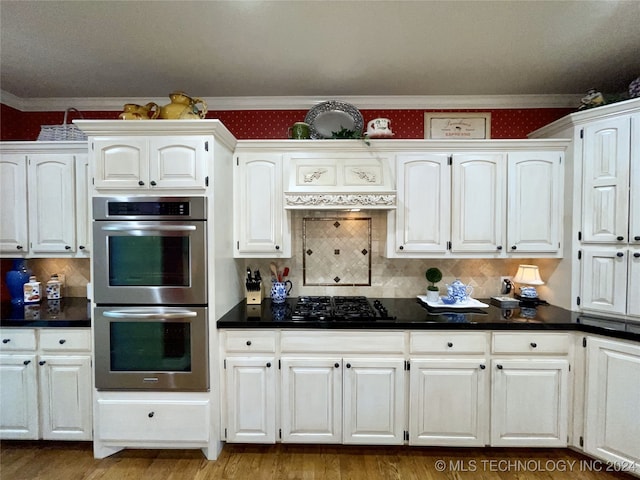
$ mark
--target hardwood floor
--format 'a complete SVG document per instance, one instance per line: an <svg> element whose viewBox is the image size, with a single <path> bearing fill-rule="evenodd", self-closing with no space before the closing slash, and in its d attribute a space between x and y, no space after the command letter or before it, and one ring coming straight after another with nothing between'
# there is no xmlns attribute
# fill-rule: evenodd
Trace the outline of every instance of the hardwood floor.
<svg viewBox="0 0 640 480"><path fill-rule="evenodd" d="M386 480L390 479L405 480L474 479L498 480L579 479L592 480L633 479L629 474L603 472L607 465L567 449L441 448L278 445L253 446L241 445L226 445L217 462L207 461L199 450L125 450L102 460L93 459L91 442L2 441L0 445L0 479L5 480L126 480L203 480L207 479L244 480Z"/></svg>

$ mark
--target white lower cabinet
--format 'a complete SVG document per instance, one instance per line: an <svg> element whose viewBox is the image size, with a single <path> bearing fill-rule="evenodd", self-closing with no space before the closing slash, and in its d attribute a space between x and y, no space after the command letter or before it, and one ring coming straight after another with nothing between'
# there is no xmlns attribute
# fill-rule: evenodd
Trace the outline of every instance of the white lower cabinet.
<svg viewBox="0 0 640 480"><path fill-rule="evenodd" d="M584 436L584 452L603 460L623 471L640 473L640 423L637 418L640 407L640 344L594 337L587 337L587 353Z"/></svg>
<svg viewBox="0 0 640 480"><path fill-rule="evenodd" d="M90 329L53 329L5 329L1 330L0 359L0 438L9 439L82 440L92 440Z"/></svg>
<svg viewBox="0 0 640 480"><path fill-rule="evenodd" d="M562 447L568 444L569 385L569 365L570 335L566 333L499 333L493 333L491 372L491 429L490 440L492 446Z"/></svg>

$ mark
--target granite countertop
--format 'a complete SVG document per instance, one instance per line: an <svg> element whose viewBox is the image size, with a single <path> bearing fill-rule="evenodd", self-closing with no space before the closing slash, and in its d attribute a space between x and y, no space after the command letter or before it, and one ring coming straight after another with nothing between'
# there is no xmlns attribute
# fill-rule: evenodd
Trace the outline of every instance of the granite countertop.
<svg viewBox="0 0 640 480"><path fill-rule="evenodd" d="M237 305L217 321L217 328L296 328L319 329L372 329L451 330L456 329L471 330L570 330L605 335L617 338L640 341L640 322L590 316L550 305L542 305L532 309L520 308L504 309L491 305L487 308L462 309L453 311L444 311L440 309L429 310L416 298L368 298L372 304L375 299L380 300L394 319L378 319L370 321L355 320L349 321L294 321L289 318L298 298L292 297L285 304L273 305L270 299L265 299L261 305L248 305L243 301ZM488 305L489 299L478 299Z"/></svg>
<svg viewBox="0 0 640 480"><path fill-rule="evenodd" d="M91 327L91 305L87 298L81 297L68 297L58 300L44 300L39 303L17 306L7 302L1 302L0 327L31 327L68 328Z"/></svg>

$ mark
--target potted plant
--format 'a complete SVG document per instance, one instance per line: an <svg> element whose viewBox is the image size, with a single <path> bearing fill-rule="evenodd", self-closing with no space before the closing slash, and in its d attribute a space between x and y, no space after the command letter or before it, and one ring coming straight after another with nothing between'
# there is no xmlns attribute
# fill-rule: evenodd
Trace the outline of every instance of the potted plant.
<svg viewBox="0 0 640 480"><path fill-rule="evenodd" d="M431 283L427 288L427 300L430 302L437 303L439 300L439 287L436 286L436 283L442 279L442 272L437 268L433 267L426 270L425 277Z"/></svg>

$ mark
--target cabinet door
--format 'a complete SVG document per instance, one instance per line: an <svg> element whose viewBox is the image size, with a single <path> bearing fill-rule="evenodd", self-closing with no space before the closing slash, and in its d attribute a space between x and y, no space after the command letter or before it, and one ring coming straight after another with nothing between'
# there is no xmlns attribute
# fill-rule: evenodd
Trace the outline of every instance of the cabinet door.
<svg viewBox="0 0 640 480"><path fill-rule="evenodd" d="M624 314L626 310L627 288L627 269L628 263L627 258L629 254L627 249L612 248L583 248L582 255L581 308L585 310L590 310L611 313Z"/></svg>
<svg viewBox="0 0 640 480"><path fill-rule="evenodd" d="M629 242L640 247L640 114L634 114L631 120L631 134L630 187L629 234Z"/></svg>
<svg viewBox="0 0 640 480"><path fill-rule="evenodd" d="M110 138L95 138L91 144L91 153L93 157L93 167L94 185L97 190L123 189L138 190L148 189L149 175L149 159L148 142L146 138L124 137L120 138L112 137Z"/></svg>
<svg viewBox="0 0 640 480"><path fill-rule="evenodd" d="M172 136L166 137L150 138L149 186L154 189L191 188L206 189L205 180L207 168L207 158L209 149L213 147L212 143L201 137L185 136Z"/></svg>
<svg viewBox="0 0 640 480"><path fill-rule="evenodd" d="M627 242L629 205L630 125L629 115L595 122L584 128L583 153L583 208L582 229L583 242L606 243Z"/></svg>
<svg viewBox="0 0 640 480"><path fill-rule="evenodd" d="M568 361L564 359L493 359L492 364L491 438L491 446L556 447L567 446L568 414Z"/></svg>
<svg viewBox="0 0 640 480"><path fill-rule="evenodd" d="M504 222L506 214L505 179L505 168L503 154L457 154L453 156L452 189L452 252L499 252L503 249L504 227Z"/></svg>
<svg viewBox="0 0 640 480"><path fill-rule="evenodd" d="M76 225L78 256L83 257L89 257L91 253L91 216L89 187L90 183L90 177L88 155L84 154L75 155L76 159Z"/></svg>
<svg viewBox="0 0 640 480"><path fill-rule="evenodd" d="M515 253L542 252L557 252L560 248L560 229L562 218L561 197L560 199L561 172L560 168L562 153L558 152L516 152L508 154L507 251Z"/></svg>
<svg viewBox="0 0 640 480"><path fill-rule="evenodd" d="M637 293L640 292L640 247L636 248L630 248L628 256L628 277L627 314L640 317L640 295Z"/></svg>
<svg viewBox="0 0 640 480"><path fill-rule="evenodd" d="M377 444L398 445L404 442L405 419L404 374L404 359L366 359L344 358L344 374L343 443L362 444Z"/></svg>
<svg viewBox="0 0 640 480"><path fill-rule="evenodd" d="M236 246L235 257L253 256L274 257L287 257L291 255L290 237L288 215L283 209L282 180L282 154L246 154L238 158L236 167L234 171L235 193L234 210L235 214Z"/></svg>
<svg viewBox="0 0 640 480"><path fill-rule="evenodd" d="M18 154L3 154L0 158L0 202L2 206L0 210L0 253L21 254L27 253L28 249L27 208L27 156Z"/></svg>
<svg viewBox="0 0 640 480"><path fill-rule="evenodd" d="M75 356L48 355L39 357L40 373L40 400L42 419L42 438L48 440L92 440L92 397L91 374L91 361L89 355Z"/></svg>
<svg viewBox="0 0 640 480"><path fill-rule="evenodd" d="M226 442L254 443L275 443L276 439L275 406L275 377L276 365L273 357L226 357L225 364L227 403L226 402L227 429Z"/></svg>
<svg viewBox="0 0 640 480"><path fill-rule="evenodd" d="M396 160L397 174L397 187L398 205L395 214L396 218L395 233L395 251L399 253L410 254L414 252L445 252L450 235L450 174L451 170L448 164L448 156L443 154L424 154L420 155L399 155Z"/></svg>
<svg viewBox="0 0 640 480"><path fill-rule="evenodd" d="M478 359L412 359L410 372L409 445L468 446L483 446L487 444L489 411L488 378L485 358Z"/></svg>
<svg viewBox="0 0 640 480"><path fill-rule="evenodd" d="M635 472L640 471L640 422L638 418L638 409L640 405L640 347L620 342L589 337L587 348L587 371L585 407L586 411L585 424L585 452L618 465L627 465L631 462L635 462ZM626 471L634 471L630 468Z"/></svg>
<svg viewBox="0 0 640 480"><path fill-rule="evenodd" d="M30 249L32 253L72 253L76 251L75 157L70 154L35 154L30 156L28 169L29 187L28 191L29 205L29 229Z"/></svg>
<svg viewBox="0 0 640 480"><path fill-rule="evenodd" d="M13 354L9 355L0 355L0 439L39 439L38 418L37 378L35 355L26 355Z"/></svg>
<svg viewBox="0 0 640 480"><path fill-rule="evenodd" d="M315 358L281 358L281 406L282 442L303 443L342 443L342 363L341 359Z"/></svg>

